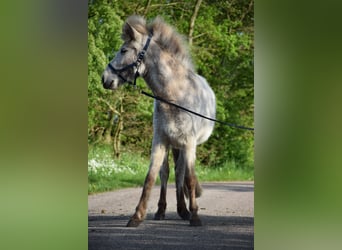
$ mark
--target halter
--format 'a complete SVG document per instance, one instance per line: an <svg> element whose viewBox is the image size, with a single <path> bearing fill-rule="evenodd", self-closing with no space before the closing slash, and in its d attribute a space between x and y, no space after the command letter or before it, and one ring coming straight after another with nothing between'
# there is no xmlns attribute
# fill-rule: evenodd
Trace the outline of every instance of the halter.
<svg viewBox="0 0 342 250"><path fill-rule="evenodd" d="M136 86L136 80L139 76L140 75L138 71L145 54L149 46L152 36L152 34L149 34L147 41L142 50L142 51L139 52L138 57L136 61L123 67L123 68L118 69L114 68L110 62L108 65L108 66L115 74L119 76L120 79L124 81L125 84L126 82L133 85ZM133 68L136 67L136 71L134 76L134 80L133 83L130 81L129 81L120 74L121 73L130 69L131 68Z"/></svg>

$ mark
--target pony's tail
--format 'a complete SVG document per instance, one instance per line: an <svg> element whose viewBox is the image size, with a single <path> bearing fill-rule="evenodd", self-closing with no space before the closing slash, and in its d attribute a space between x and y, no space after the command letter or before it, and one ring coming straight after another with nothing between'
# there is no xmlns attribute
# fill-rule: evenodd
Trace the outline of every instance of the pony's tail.
<svg viewBox="0 0 342 250"><path fill-rule="evenodd" d="M195 190L196 194L196 198L200 197L202 194L202 188L199 182L197 181Z"/></svg>
<svg viewBox="0 0 342 250"><path fill-rule="evenodd" d="M202 188L196 177L196 181L195 192L196 198L200 197L202 194ZM183 190L185 195L188 200L189 197L189 191L187 187L187 185L183 185Z"/></svg>

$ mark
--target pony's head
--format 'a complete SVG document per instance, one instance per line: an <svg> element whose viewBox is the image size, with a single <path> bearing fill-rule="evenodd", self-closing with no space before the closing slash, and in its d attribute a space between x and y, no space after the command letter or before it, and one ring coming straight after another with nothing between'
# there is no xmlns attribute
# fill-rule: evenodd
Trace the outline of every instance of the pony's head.
<svg viewBox="0 0 342 250"><path fill-rule="evenodd" d="M145 19L140 16L133 15L128 18L124 24L122 30L122 39L124 42L114 58L107 66L102 76L102 82L105 89L114 89L126 82L134 82L139 75L144 76L152 73L151 71L155 70L154 64L162 62L165 64L172 64L172 70L177 74L175 67L193 71L193 67L188 49L184 41L184 37L180 35L169 25L165 23L161 17L156 17L152 22L147 25ZM172 60L167 60L164 58L172 58ZM151 43L151 49L149 47Z"/></svg>
<svg viewBox="0 0 342 250"><path fill-rule="evenodd" d="M115 89L126 82L133 82L138 75L143 75L145 70L145 66L143 58L145 53L149 46L151 38L147 29L145 19L139 16L130 16L126 21L122 29L122 39L124 42L114 58L108 65L104 71L102 77L102 83L104 88L109 89Z"/></svg>

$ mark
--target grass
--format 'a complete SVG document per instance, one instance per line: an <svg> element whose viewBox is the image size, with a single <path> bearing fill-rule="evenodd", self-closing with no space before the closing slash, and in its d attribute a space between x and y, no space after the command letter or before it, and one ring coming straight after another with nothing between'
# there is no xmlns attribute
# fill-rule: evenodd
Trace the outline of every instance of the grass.
<svg viewBox="0 0 342 250"><path fill-rule="evenodd" d="M123 153L120 159L113 159L111 148L107 146L103 146L99 147L90 147L88 153L88 194L107 191L129 187L135 187L142 186L149 166L149 159L133 153ZM254 180L254 168L246 168L244 169L238 168L234 163L229 162L219 167L212 167L202 166L199 164L196 165L196 174L201 182L212 181L223 181L246 180ZM175 178L173 168L173 163L171 166L169 181L174 182ZM156 183L159 184L159 176Z"/></svg>

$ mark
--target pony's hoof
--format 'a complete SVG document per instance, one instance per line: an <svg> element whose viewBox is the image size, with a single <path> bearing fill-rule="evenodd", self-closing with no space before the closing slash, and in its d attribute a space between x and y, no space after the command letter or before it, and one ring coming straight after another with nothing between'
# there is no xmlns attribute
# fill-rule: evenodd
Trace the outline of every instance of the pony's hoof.
<svg viewBox="0 0 342 250"><path fill-rule="evenodd" d="M164 220L165 218L165 214L155 213L154 218L154 220Z"/></svg>
<svg viewBox="0 0 342 250"><path fill-rule="evenodd" d="M191 218L190 221L190 226L202 226L202 224L201 220L197 217L198 218Z"/></svg>
<svg viewBox="0 0 342 250"><path fill-rule="evenodd" d="M132 218L133 219L130 219L126 226L127 227L138 227L141 223L142 221L141 220L137 220Z"/></svg>
<svg viewBox="0 0 342 250"><path fill-rule="evenodd" d="M189 220L191 216L190 212L186 210L181 210L183 211L179 210L178 213L179 216L184 220Z"/></svg>

